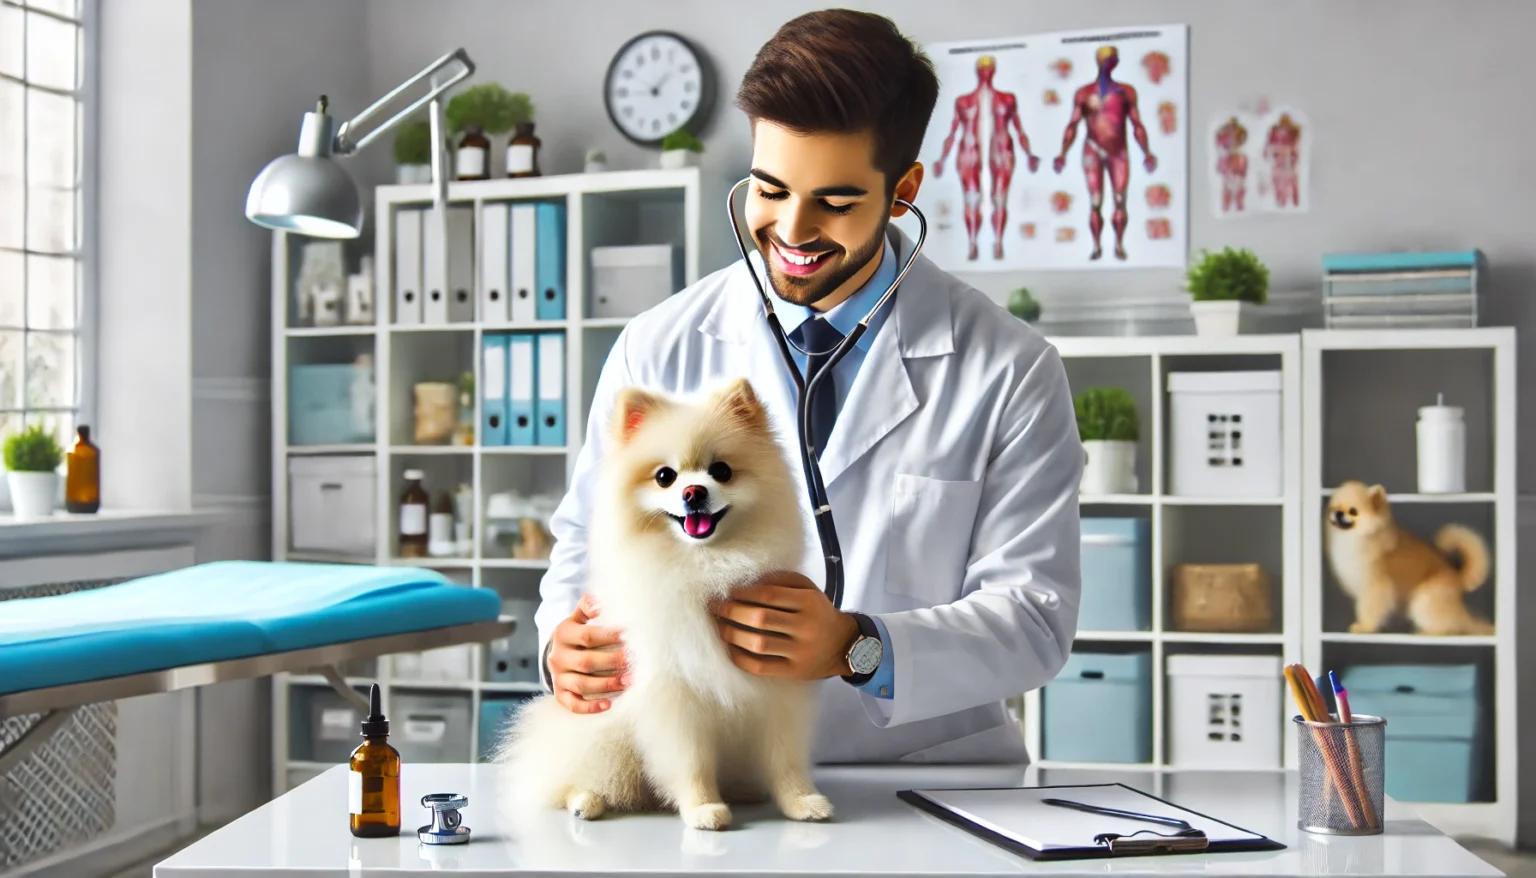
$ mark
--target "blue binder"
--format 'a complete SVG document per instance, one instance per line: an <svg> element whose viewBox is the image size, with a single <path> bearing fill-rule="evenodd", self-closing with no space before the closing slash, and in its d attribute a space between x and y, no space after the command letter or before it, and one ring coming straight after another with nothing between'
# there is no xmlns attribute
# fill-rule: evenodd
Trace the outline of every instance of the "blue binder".
<svg viewBox="0 0 1536 878"><path fill-rule="evenodd" d="M534 334L537 341L537 359L536 442L542 446L562 446L566 444L565 416L565 337L563 332L543 332Z"/></svg>
<svg viewBox="0 0 1536 878"><path fill-rule="evenodd" d="M534 334L519 332L510 334L508 359L509 371L506 399L509 429L509 445L536 445L535 419L537 378L537 354Z"/></svg>
<svg viewBox="0 0 1536 878"><path fill-rule="evenodd" d="M538 295L536 314L538 320L564 320L566 315L566 272L565 268L566 242L566 208L562 202L539 202L536 208L537 243L536 276Z"/></svg>
<svg viewBox="0 0 1536 878"><path fill-rule="evenodd" d="M503 446L509 443L507 401L508 375L508 338L505 334L486 333L482 339L481 388L481 445L487 447Z"/></svg>

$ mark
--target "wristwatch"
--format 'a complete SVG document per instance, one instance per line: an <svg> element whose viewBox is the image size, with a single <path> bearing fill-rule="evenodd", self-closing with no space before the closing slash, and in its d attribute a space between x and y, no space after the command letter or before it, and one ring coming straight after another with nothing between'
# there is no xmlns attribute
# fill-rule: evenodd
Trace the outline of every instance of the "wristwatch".
<svg viewBox="0 0 1536 878"><path fill-rule="evenodd" d="M852 673L841 677L853 686L862 686L872 678L883 658L883 645L873 620L863 613L851 613L858 627L859 634L850 645L845 656Z"/></svg>

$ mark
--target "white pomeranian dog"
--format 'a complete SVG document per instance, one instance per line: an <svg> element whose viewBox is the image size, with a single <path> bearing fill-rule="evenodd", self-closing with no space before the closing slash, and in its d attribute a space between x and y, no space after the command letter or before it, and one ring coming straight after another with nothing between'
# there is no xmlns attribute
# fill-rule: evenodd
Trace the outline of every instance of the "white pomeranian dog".
<svg viewBox="0 0 1536 878"><path fill-rule="evenodd" d="M722 830L731 823L730 802L764 802L771 796L784 815L794 820L825 820L833 815L832 805L812 784L810 756L816 693L812 682L750 675L733 664L709 605L774 570L793 570L804 555L804 540L795 477L775 439L764 408L746 380L737 380L712 393L688 400L626 387L616 398L589 528L588 588L601 609L602 623L622 629L631 683L603 713L575 714L546 694L525 705L503 735L497 758L514 807L562 808L588 821L608 812L675 810L691 828Z"/></svg>

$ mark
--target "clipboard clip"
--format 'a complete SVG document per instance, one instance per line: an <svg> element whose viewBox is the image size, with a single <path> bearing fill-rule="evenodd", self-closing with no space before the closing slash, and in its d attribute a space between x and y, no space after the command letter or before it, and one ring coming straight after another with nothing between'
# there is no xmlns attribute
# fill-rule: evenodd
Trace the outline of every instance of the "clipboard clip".
<svg viewBox="0 0 1536 878"><path fill-rule="evenodd" d="M1208 849L1209 839L1202 830L1191 828L1169 834L1161 833L1151 830L1142 830L1132 834L1100 833L1094 837L1094 842L1108 847L1112 854L1134 854L1200 852ZM1145 835L1151 837L1137 837Z"/></svg>

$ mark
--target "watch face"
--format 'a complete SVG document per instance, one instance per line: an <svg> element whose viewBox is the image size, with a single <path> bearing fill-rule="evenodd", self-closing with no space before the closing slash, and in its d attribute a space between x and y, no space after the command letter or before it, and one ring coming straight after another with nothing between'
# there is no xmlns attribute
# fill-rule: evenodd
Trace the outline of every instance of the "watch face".
<svg viewBox="0 0 1536 878"><path fill-rule="evenodd" d="M615 125L629 138L640 143L655 143L673 131L685 126L705 107L709 85L702 60L682 38L665 32L640 35L622 48L612 61L605 84L607 109Z"/></svg>
<svg viewBox="0 0 1536 878"><path fill-rule="evenodd" d="M854 643L849 653L849 663L854 672L858 674L865 674L873 672L878 667L881 660L883 649L879 639L871 637L862 637Z"/></svg>

